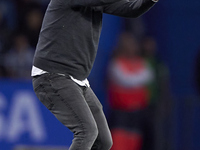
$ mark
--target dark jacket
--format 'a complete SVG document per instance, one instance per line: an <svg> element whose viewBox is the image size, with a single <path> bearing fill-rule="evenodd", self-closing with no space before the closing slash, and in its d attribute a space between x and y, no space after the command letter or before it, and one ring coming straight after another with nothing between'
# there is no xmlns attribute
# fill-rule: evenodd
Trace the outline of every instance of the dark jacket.
<svg viewBox="0 0 200 150"><path fill-rule="evenodd" d="M151 0L138 0L134 1L122 0L51 0L46 12L43 23L38 42L34 59L33 65L48 72L59 73L70 75L77 79L82 80L88 77L94 62L97 51L102 25L102 14L106 13L119 16L132 18L137 17L145 12L151 8L155 3Z"/></svg>

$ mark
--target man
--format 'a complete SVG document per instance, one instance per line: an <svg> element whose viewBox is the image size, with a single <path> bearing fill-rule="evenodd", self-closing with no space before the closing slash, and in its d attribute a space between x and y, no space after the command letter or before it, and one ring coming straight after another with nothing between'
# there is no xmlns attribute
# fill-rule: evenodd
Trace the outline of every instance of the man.
<svg viewBox="0 0 200 150"><path fill-rule="evenodd" d="M147 11L154 5L156 1L148 0L138 0L134 1L122 0L51 0L45 15L33 63L32 73L34 90L40 101L54 114L56 118L74 133L74 138L69 150L109 150L112 145L112 138L101 105L99 101L91 89L88 82L87 78L90 72L94 62L97 50L102 24L102 13L106 13L124 17L137 17Z"/></svg>

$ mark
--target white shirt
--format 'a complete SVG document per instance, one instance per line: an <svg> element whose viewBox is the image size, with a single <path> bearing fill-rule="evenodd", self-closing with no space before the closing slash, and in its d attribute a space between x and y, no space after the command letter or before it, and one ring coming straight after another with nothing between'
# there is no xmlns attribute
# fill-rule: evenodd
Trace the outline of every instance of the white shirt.
<svg viewBox="0 0 200 150"><path fill-rule="evenodd" d="M31 76L43 75L42 74L48 73L48 72L34 66L32 67ZM90 87L89 81L86 79L85 79L81 81L76 79L71 76L69 77L76 83L81 86L85 86ZM64 74L57 73L57 74L65 76Z"/></svg>

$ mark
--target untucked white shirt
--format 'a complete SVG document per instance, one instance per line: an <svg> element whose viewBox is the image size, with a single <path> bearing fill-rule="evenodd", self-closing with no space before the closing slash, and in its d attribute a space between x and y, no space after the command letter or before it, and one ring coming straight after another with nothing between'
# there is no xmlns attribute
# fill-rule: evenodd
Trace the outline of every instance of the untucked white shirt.
<svg viewBox="0 0 200 150"><path fill-rule="evenodd" d="M48 72L34 66L32 67L31 76L43 75L42 74L48 73ZM83 81L79 80L78 80L74 78L71 76L69 77L76 83L81 86L85 86L90 87L89 81L87 79L81 80ZM64 74L58 73L57 74L65 76Z"/></svg>

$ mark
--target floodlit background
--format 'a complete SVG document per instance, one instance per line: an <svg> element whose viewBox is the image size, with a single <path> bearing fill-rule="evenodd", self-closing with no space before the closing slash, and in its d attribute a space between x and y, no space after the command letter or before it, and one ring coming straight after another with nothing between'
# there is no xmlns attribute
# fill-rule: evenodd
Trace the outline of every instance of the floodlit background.
<svg viewBox="0 0 200 150"><path fill-rule="evenodd" d="M160 0L151 10L141 17L136 19L126 19L104 14L103 19L103 28L96 60L92 71L89 77L90 84L99 99L103 105L109 124L112 134L114 143L111 150L199 150L200 148L200 79L200 10L200 0L187 1L189 0L175 1ZM35 95L32 88L30 73L32 64L32 60L37 42L43 16L49 1L50 0L0 0L0 150L61 150L68 149L73 136L71 132L62 125L39 101Z"/></svg>

